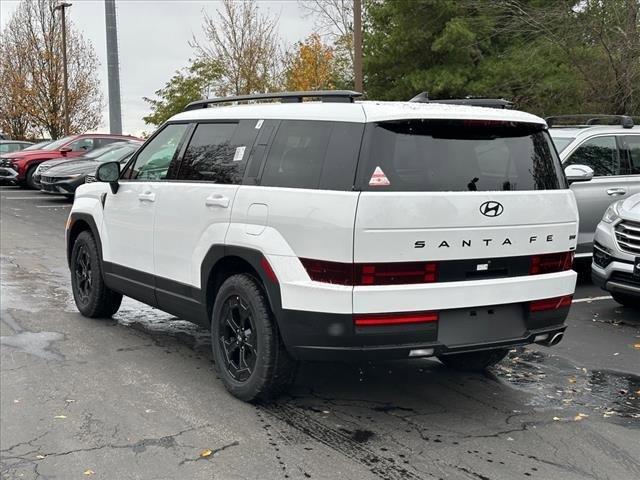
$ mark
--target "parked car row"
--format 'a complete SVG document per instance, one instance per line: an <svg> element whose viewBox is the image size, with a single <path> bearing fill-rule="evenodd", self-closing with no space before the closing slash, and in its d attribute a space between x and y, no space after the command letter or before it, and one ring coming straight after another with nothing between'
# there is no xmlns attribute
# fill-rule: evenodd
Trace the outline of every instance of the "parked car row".
<svg viewBox="0 0 640 480"><path fill-rule="evenodd" d="M83 183L87 173L92 173L101 161L121 161L129 157L141 144L141 140L132 136L97 134L82 134L69 136L53 141L36 144L19 151L0 155L0 183L10 183L33 189L42 189L47 192L73 196L76 188ZM47 172L44 183L41 184L43 172ZM60 170L56 169L71 162L71 164ZM104 160L100 160L102 156L106 156Z"/></svg>

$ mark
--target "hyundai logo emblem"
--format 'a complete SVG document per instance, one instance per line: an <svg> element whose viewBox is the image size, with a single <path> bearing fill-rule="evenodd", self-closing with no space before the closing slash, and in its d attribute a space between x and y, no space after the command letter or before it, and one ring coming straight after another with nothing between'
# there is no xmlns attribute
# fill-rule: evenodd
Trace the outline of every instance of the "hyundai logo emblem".
<svg viewBox="0 0 640 480"><path fill-rule="evenodd" d="M484 215L488 217L496 217L502 214L504 209L503 205L498 202L494 201L488 201L483 203L480 207L480 212Z"/></svg>

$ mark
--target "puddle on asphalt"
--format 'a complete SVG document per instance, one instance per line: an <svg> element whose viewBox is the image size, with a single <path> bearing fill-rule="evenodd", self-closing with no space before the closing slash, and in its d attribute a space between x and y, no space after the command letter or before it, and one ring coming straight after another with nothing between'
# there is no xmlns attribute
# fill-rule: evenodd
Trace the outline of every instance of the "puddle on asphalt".
<svg viewBox="0 0 640 480"><path fill-rule="evenodd" d="M62 360L65 356L51 349L53 343L64 339L63 333L45 331L35 332L27 331L21 327L19 323L15 320L9 311L4 310L0 312L0 321L9 327L15 332L11 335L6 335L0 336L0 346L6 347L41 358L45 360Z"/></svg>
<svg viewBox="0 0 640 480"><path fill-rule="evenodd" d="M493 369L489 376L494 375L496 379L530 394L528 405L538 408L575 410L583 408L608 419L630 420L624 424L640 426L640 376L622 373L609 370L589 370L575 366L562 357L546 355L538 351L520 348L512 351L507 359Z"/></svg>

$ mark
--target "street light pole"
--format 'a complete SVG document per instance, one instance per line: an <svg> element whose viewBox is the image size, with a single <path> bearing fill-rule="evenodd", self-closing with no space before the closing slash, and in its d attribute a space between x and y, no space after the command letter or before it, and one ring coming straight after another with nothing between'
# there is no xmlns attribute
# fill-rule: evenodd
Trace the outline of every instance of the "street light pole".
<svg viewBox="0 0 640 480"><path fill-rule="evenodd" d="M68 92L68 82L67 59L66 25L66 8L71 7L72 3L59 3L53 10L60 10L61 14L62 32L63 56L63 66L64 88L63 92L64 98L64 131L65 135L69 135L69 115Z"/></svg>
<svg viewBox="0 0 640 480"><path fill-rule="evenodd" d="M354 86L356 91L363 92L363 70L362 59L363 55L362 50L363 46L362 31L362 5L361 0L354 0L354 5L353 9L354 15L354 63Z"/></svg>

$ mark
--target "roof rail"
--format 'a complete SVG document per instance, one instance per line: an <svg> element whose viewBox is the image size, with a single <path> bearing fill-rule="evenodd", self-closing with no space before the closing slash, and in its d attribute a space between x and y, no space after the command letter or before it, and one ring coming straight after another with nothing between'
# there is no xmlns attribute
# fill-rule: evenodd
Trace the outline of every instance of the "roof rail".
<svg viewBox="0 0 640 480"><path fill-rule="evenodd" d="M279 100L283 103L300 103L306 98L318 98L323 102L346 103L353 103L355 98L361 97L362 93L346 90L321 90L317 91L278 92L244 95L214 98L201 100L190 103L185 107L184 111L206 108L210 105L229 103L270 100Z"/></svg>
<svg viewBox="0 0 640 480"><path fill-rule="evenodd" d="M428 99L428 92L422 92L411 99L410 102L447 104L462 105L474 106L490 108L509 109L513 108L514 104L512 102L502 98L488 98L468 96L464 98L454 99Z"/></svg>
<svg viewBox="0 0 640 480"><path fill-rule="evenodd" d="M584 128L596 125L620 125L624 128L631 128L635 125L632 116L622 115L581 114L574 114L572 115L559 115L546 117L545 119L549 127L555 127L559 128L566 127L580 127Z"/></svg>

